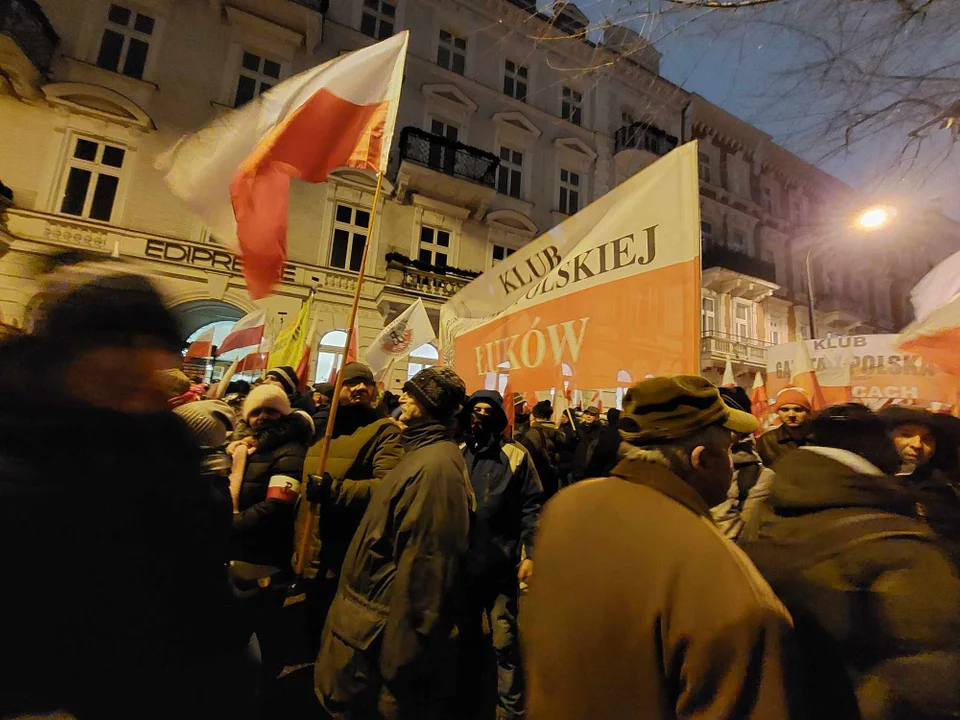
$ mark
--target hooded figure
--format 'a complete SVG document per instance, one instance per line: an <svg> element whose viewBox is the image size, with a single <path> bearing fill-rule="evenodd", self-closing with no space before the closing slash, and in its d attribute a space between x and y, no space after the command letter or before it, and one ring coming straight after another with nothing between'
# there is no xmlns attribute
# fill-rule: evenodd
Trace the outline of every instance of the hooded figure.
<svg viewBox="0 0 960 720"><path fill-rule="evenodd" d="M900 463L882 420L864 406L853 403L826 408L812 423L816 444L791 452L775 464L771 494L764 505L755 538L744 534L741 544L793 615L801 649L805 696L810 706L810 718L879 720L944 718L954 716L960 705L960 580L950 557L924 523L914 518L914 502L892 475Z"/></svg>
<svg viewBox="0 0 960 720"><path fill-rule="evenodd" d="M481 705L484 694L478 682L485 677L481 663L486 655L484 645L483 616L487 614L497 666L498 718L523 718L525 708L524 687L517 624L518 582L527 582L533 571L533 542L542 502L542 490L536 470L528 453L520 444L504 437L507 419L501 394L492 390L479 390L470 397L460 415L460 426L466 437L461 449L478 505L466 594L467 606L465 616L458 624L460 632L460 702L468 707Z"/></svg>
<svg viewBox="0 0 960 720"><path fill-rule="evenodd" d="M448 367L431 367L418 372L404 387L401 403L403 458L377 485L347 552L342 569L338 591L328 615L315 668L315 691L326 711L337 720L365 717L431 718L452 716L444 700L452 691L443 680L455 659L450 657L450 642L463 559L467 553L471 509L476 505L459 448L450 440L452 420L464 400L464 382Z"/></svg>

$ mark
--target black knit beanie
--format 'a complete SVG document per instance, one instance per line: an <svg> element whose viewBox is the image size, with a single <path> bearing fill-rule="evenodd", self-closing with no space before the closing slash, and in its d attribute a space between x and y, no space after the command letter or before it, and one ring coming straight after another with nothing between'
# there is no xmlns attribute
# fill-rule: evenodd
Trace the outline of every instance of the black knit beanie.
<svg viewBox="0 0 960 720"><path fill-rule="evenodd" d="M183 336L176 318L167 308L161 296L150 281L139 275L124 274L102 276L79 285L62 295L53 295L40 309L33 334L69 349L100 346L126 346L145 341L173 352L181 352L183 345Z"/></svg>
<svg viewBox="0 0 960 720"><path fill-rule="evenodd" d="M532 410L532 415L538 419L550 419L553 414L553 410L552 403L548 400L544 400L537 403Z"/></svg>
<svg viewBox="0 0 960 720"><path fill-rule="evenodd" d="M375 381L374 375L369 367L363 363L354 361L346 364L342 370L342 385L345 386L361 381L367 384L374 385Z"/></svg>
<svg viewBox="0 0 960 720"><path fill-rule="evenodd" d="M462 379L451 369L447 367L430 367L420 371L404 385L403 390L415 396L434 418L442 422L448 422L455 414L466 399L466 388Z"/></svg>
<svg viewBox="0 0 960 720"><path fill-rule="evenodd" d="M264 377L270 378L274 378L280 382L287 395L292 395L296 392L299 385L299 378L294 368L287 366L280 366L269 370Z"/></svg>

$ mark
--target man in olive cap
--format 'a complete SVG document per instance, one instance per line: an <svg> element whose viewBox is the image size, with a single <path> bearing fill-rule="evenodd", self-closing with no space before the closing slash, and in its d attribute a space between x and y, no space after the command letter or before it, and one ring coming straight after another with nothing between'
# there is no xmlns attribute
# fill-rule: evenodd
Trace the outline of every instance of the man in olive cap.
<svg viewBox="0 0 960 720"><path fill-rule="evenodd" d="M380 481L349 547L343 565L337 595L328 614L314 676L316 694L326 711L335 719L372 717L399 718L451 717L450 711L440 709L453 689L444 687L441 677L453 681L450 635L454 622L454 598L468 546L469 514L476 504L460 449L450 438L453 419L465 399L465 383L448 367L432 367L422 370L406 383L400 402L404 455L399 464Z"/></svg>
<svg viewBox="0 0 960 720"><path fill-rule="evenodd" d="M528 616L521 628L528 660L528 716L556 720L585 720L595 718L796 718L787 660L792 640L792 619L743 553L721 535L710 519L709 508L723 499L732 479L731 450L732 433L754 432L759 424L751 415L725 406L715 386L699 376L649 378L633 386L626 394L619 427L624 441L631 446L610 477L583 481L557 495L543 510L537 538L537 576L527 601Z"/></svg>

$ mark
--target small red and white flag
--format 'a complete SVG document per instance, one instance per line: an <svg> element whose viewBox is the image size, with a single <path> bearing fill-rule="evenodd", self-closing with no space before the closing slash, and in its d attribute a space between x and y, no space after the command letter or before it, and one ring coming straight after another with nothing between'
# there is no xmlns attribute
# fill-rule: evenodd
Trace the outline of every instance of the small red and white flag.
<svg viewBox="0 0 960 720"><path fill-rule="evenodd" d="M379 333L371 343L365 354L365 362L376 375L380 375L390 365L406 357L415 349L434 340L436 335L422 299L418 299L401 313Z"/></svg>
<svg viewBox="0 0 960 720"><path fill-rule="evenodd" d="M603 408L602 398L600 390L594 390L592 397L591 396L590 406L597 407L602 414Z"/></svg>
<svg viewBox="0 0 960 720"><path fill-rule="evenodd" d="M513 436L515 421L515 410L514 393L509 374L507 374L507 379L503 394L504 408L507 420L507 424L504 429L503 434L506 439L511 440Z"/></svg>
<svg viewBox="0 0 960 720"><path fill-rule="evenodd" d="M757 432L758 435L765 429L764 426L770 414L769 398L765 382L761 373L757 371L750 395L751 413L760 421L760 427Z"/></svg>
<svg viewBox="0 0 960 720"><path fill-rule="evenodd" d="M232 111L183 139L157 160L157 167L166 172L166 180L172 192L205 221L214 237L239 250L250 297L257 299L269 294L273 285L281 279L286 259L290 178L316 183L324 182L331 171L344 166L384 174L394 133L409 32L405 30L388 39L337 58L286 80L242 107Z"/></svg>
<svg viewBox="0 0 960 720"><path fill-rule="evenodd" d="M220 355L239 348L255 346L260 344L264 334L266 314L264 310L255 310L237 321L218 349Z"/></svg>
<svg viewBox="0 0 960 720"><path fill-rule="evenodd" d="M805 343L802 339L796 343L797 346L791 381L791 385L803 389L810 398L813 412L819 411L828 405Z"/></svg>
<svg viewBox="0 0 960 720"><path fill-rule="evenodd" d="M248 354L241 359L236 369L236 373L241 373L259 370L263 370L267 368L269 352L259 352L255 351Z"/></svg>
<svg viewBox="0 0 960 720"><path fill-rule="evenodd" d="M203 359L212 356L212 348L214 336L214 328L211 328L202 334L193 341L189 346L184 357L185 360L190 359Z"/></svg>
<svg viewBox="0 0 960 720"><path fill-rule="evenodd" d="M731 360L727 359L726 361L725 368L721 383L721 387L731 388L737 385L733 369Z"/></svg>

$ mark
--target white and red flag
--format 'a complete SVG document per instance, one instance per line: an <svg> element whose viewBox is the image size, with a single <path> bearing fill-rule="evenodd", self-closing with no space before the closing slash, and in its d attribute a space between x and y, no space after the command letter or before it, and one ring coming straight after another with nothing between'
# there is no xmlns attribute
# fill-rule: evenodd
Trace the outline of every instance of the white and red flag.
<svg viewBox="0 0 960 720"><path fill-rule="evenodd" d="M603 413L603 407L602 398L600 390L594 390L590 402L590 406L597 407Z"/></svg>
<svg viewBox="0 0 960 720"><path fill-rule="evenodd" d="M810 398L813 412L819 411L828 405L806 346L806 342L798 341L791 379L791 385L803 389Z"/></svg>
<svg viewBox="0 0 960 720"><path fill-rule="evenodd" d="M367 350L364 359L375 375L381 374L388 366L409 355L411 351L435 339L435 332L422 300L418 299L401 313L378 334Z"/></svg>
<svg viewBox="0 0 960 720"><path fill-rule="evenodd" d="M750 395L751 409L751 413L757 418L760 423L760 427L757 431L758 436L765 428L765 424L769 417L770 413L769 397L762 374L758 371L756 374Z"/></svg>
<svg viewBox="0 0 960 720"><path fill-rule="evenodd" d="M201 359L210 357L212 354L212 348L214 336L214 328L210 328L207 332L205 332L191 342L183 359Z"/></svg>
<svg viewBox="0 0 960 720"><path fill-rule="evenodd" d="M960 345L960 251L946 259L930 271L912 290L911 297L917 319L902 332L897 346L902 350L919 355L928 362L953 375L960 375L960 354L957 350Z"/></svg>
<svg viewBox="0 0 960 720"><path fill-rule="evenodd" d="M290 178L316 183L324 182L330 172L342 166L385 173L395 126L409 33L404 31L384 41L331 60L280 83L255 100L221 117L206 127L181 139L170 151L156 161L172 191L207 223L213 236L239 250L249 293L254 299L266 296L281 277L285 263Z"/></svg>
<svg viewBox="0 0 960 720"><path fill-rule="evenodd" d="M255 346L261 343L265 327L265 310L256 310L243 317L236 323L220 345L218 351L220 355L239 348Z"/></svg>
<svg viewBox="0 0 960 720"><path fill-rule="evenodd" d="M355 324L353 330L350 336L350 340L346 355L342 362L341 367L344 367L347 363L358 361L358 331ZM328 376L328 384L335 385L339 368L335 361Z"/></svg>
<svg viewBox="0 0 960 720"><path fill-rule="evenodd" d="M731 360L727 359L726 362L724 372L721 383L721 387L733 388L737 385L733 369Z"/></svg>

